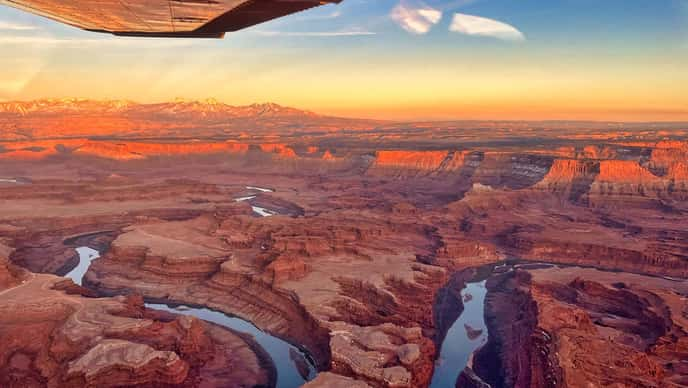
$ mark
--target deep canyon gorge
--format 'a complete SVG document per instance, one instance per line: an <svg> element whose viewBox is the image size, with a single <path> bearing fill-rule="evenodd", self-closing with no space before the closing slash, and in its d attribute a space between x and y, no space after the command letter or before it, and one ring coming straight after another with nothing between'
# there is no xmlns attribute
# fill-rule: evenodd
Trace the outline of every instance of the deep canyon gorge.
<svg viewBox="0 0 688 388"><path fill-rule="evenodd" d="M332 118L270 104L236 108L213 102L183 102L147 105L81 100L49 100L0 104L0 387L65 386L245 387L249 386L374 387L464 387L688 387L688 128L677 124L558 122L482 122L400 123ZM286 345L279 358L261 336ZM225 318L247 323L249 331L221 323ZM83 256L86 247L94 250L93 257Z"/></svg>

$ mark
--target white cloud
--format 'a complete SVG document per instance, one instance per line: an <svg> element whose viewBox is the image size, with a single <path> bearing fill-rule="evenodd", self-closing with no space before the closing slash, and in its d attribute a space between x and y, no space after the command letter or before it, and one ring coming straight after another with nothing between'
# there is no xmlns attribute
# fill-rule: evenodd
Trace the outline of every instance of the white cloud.
<svg viewBox="0 0 688 388"><path fill-rule="evenodd" d="M36 30L37 28L34 26L30 25L18 24L10 22L2 21L0 21L0 30L22 31Z"/></svg>
<svg viewBox="0 0 688 388"><path fill-rule="evenodd" d="M490 37L510 41L524 41L525 37L522 32L517 29L512 25L492 19L471 15L456 13L450 27L450 31L456 32L468 35Z"/></svg>
<svg viewBox="0 0 688 388"><path fill-rule="evenodd" d="M410 5L402 1L393 8L390 15L393 21L400 25L404 29L410 33L422 35L427 33L433 25L437 24L441 20L442 12L424 4Z"/></svg>
<svg viewBox="0 0 688 388"><path fill-rule="evenodd" d="M425 8L423 9L418 9L417 12L428 21L433 24L435 24L439 22L441 18L442 14L442 12L431 8Z"/></svg>

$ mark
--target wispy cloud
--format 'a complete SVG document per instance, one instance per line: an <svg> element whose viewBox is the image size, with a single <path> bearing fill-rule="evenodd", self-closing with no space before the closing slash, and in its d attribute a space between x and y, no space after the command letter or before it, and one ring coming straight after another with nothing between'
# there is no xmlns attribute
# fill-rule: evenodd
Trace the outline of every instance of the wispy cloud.
<svg viewBox="0 0 688 388"><path fill-rule="evenodd" d="M21 31L27 31L34 30L38 29L36 27L31 25L19 24L11 22L1 21L0 19L0 30Z"/></svg>
<svg viewBox="0 0 688 388"><path fill-rule="evenodd" d="M279 19L276 21L280 21L292 23L297 22L297 23L304 22L319 21L328 20L332 20L340 18L343 14L342 9L336 9L331 12L327 13L313 13L297 14L285 20ZM320 8L317 9L320 10Z"/></svg>
<svg viewBox="0 0 688 388"><path fill-rule="evenodd" d="M376 35L376 33L371 31L345 30L347 31L309 31L305 32L279 31L264 31L260 30L254 32L261 36L268 36L272 37L276 36L291 37L335 37L358 36L365 36Z"/></svg>
<svg viewBox="0 0 688 388"><path fill-rule="evenodd" d="M441 20L442 12L423 3L412 4L402 1L392 9L390 16L394 22L395 22L408 32L421 35L428 33L432 26L436 24Z"/></svg>
<svg viewBox="0 0 688 388"><path fill-rule="evenodd" d="M489 37L509 41L525 41L525 37L523 33L513 26L503 22L478 16L456 13L450 27L450 31L456 32L467 35Z"/></svg>
<svg viewBox="0 0 688 388"><path fill-rule="evenodd" d="M329 20L338 18L342 16L342 12L341 9L337 9L327 14L316 15L306 16L299 20Z"/></svg>

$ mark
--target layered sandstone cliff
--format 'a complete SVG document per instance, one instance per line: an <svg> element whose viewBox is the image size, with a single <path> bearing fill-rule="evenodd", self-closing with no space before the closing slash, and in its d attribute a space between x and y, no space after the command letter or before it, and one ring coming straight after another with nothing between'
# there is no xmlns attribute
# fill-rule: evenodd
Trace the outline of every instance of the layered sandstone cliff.
<svg viewBox="0 0 688 388"><path fill-rule="evenodd" d="M573 267L518 271L503 275L488 282L487 322L490 329L489 345L480 350L473 366L479 376L493 386L570 387L603 386L614 384L626 386L660 387L683 386L688 380L688 370L681 365L688 351L685 328L687 323L680 312L686 309L686 301L682 296L687 290L684 283L638 275L612 273Z"/></svg>
<svg viewBox="0 0 688 388"><path fill-rule="evenodd" d="M580 200L583 195L589 193L590 187L600 173L600 168L598 164L592 161L580 160L576 160L556 159L547 173L542 180L535 185L535 188L551 192L574 201Z"/></svg>
<svg viewBox="0 0 688 388"><path fill-rule="evenodd" d="M249 145L235 142L202 143L139 143L135 142L117 143L99 142L89 141L77 148L74 152L77 154L90 155L104 158L120 160L140 159L153 156L179 156L199 154L208 155L220 153L227 153L232 154L248 152Z"/></svg>
<svg viewBox="0 0 688 388"><path fill-rule="evenodd" d="M459 172L470 158L471 153L467 151L420 151L398 150L382 150L376 152L374 161L368 173L375 175L410 176L436 173L454 173Z"/></svg>
<svg viewBox="0 0 688 388"><path fill-rule="evenodd" d="M549 334L538 327L538 308L531 295L527 285L530 280L528 274L515 272L490 278L487 282L488 293L486 302L485 317L489 332L488 343L477 351L474 357L472 368L481 380L493 387L557 387L562 383L555 349ZM472 380L462 380L467 384Z"/></svg>
<svg viewBox="0 0 688 388"><path fill-rule="evenodd" d="M653 174L648 170L644 168L636 161L626 161L617 160L613 161L601 161L599 167L600 171L595 181L591 186L591 194L611 196L659 196L668 191L669 182Z"/></svg>
<svg viewBox="0 0 688 388"><path fill-rule="evenodd" d="M290 147L285 144L273 143L266 144L260 144L259 146L262 151L266 153L274 154L280 157L287 158L293 158L297 156L294 150Z"/></svg>
<svg viewBox="0 0 688 388"><path fill-rule="evenodd" d="M271 383L270 362L255 353L256 344L229 331L205 324L195 318L174 316L144 309L142 300L133 297L101 298L86 297L87 291L67 280L51 275L35 274L20 270L0 258L0 294L0 383L3 387L58 386L64 387L169 386L233 385L237 384L266 385ZM230 362L237 368L229 371L225 366Z"/></svg>
<svg viewBox="0 0 688 388"><path fill-rule="evenodd" d="M665 199L681 200L687 197L688 163L688 154L684 150L685 146L682 142L660 143L654 148L647 164L641 160L629 160L613 159L611 154L591 156L587 154L576 159L556 159L543 179L533 187L539 190L545 190L569 198L574 201L591 199L595 203L600 204L607 200Z"/></svg>

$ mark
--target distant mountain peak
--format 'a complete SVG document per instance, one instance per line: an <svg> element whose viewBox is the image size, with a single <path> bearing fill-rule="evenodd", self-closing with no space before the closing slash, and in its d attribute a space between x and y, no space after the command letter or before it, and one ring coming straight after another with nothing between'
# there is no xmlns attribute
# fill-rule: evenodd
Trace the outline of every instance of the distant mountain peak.
<svg viewBox="0 0 688 388"><path fill-rule="evenodd" d="M208 105L227 105L214 98L213 97L200 100L183 98L184 97L176 97L172 102L172 103L179 104L185 104Z"/></svg>
<svg viewBox="0 0 688 388"><path fill-rule="evenodd" d="M265 102L261 103L256 103L249 105L252 107L268 109L279 109L283 108L282 106L276 103L272 102Z"/></svg>
<svg viewBox="0 0 688 388"><path fill-rule="evenodd" d="M11 113L23 115L34 113L49 113L89 111L99 112L108 111L120 111L128 108L136 104L127 100L92 100L80 98L52 98L50 99L43 99L28 101L13 101L0 103L0 113Z"/></svg>

